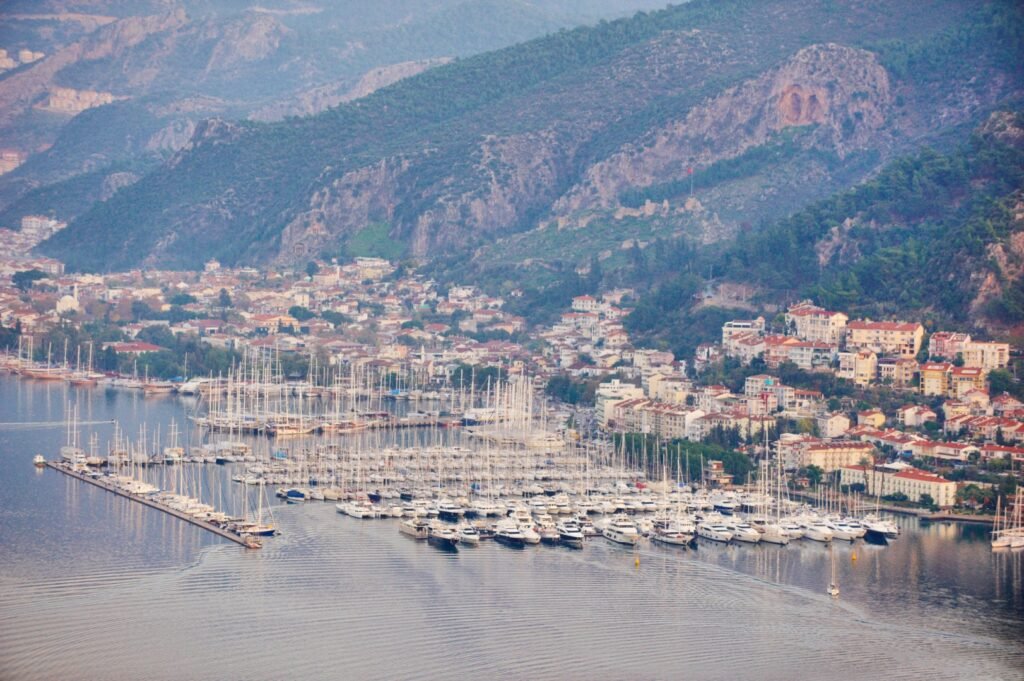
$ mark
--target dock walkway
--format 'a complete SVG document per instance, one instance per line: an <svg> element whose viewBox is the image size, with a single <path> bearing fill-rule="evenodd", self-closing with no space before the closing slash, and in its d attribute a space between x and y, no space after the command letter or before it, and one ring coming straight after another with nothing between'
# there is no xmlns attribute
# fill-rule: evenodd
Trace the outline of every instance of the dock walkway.
<svg viewBox="0 0 1024 681"><path fill-rule="evenodd" d="M82 473L68 466L52 461L47 461L46 466L78 480L98 487L130 500L160 511L208 531L220 537L231 541L248 548L260 548L261 544L253 538L236 534L207 521L199 519L143 496L130 493L115 486L100 478L96 478Z"/></svg>

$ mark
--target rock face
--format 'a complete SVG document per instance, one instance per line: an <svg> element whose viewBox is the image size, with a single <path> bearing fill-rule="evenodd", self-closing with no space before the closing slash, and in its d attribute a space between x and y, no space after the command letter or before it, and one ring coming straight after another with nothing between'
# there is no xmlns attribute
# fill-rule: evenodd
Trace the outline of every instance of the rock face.
<svg viewBox="0 0 1024 681"><path fill-rule="evenodd" d="M584 210L612 207L626 187L643 187L685 177L689 167L704 166L733 157L768 141L773 134L792 126L817 125L816 143L835 149L840 156L865 145L885 124L892 100L888 75L871 52L830 44L804 48L783 65L722 94L688 112L685 117L653 131L639 144L628 146L588 170L584 179L555 204L553 213L563 216Z"/></svg>
<svg viewBox="0 0 1024 681"><path fill-rule="evenodd" d="M324 247L335 241L340 234L353 233L373 222L390 222L395 208L399 176L408 169L408 164L400 159L391 159L345 174L313 194L308 210L293 219L283 230L280 250L276 259L281 262L302 262L318 254Z"/></svg>
<svg viewBox="0 0 1024 681"><path fill-rule="evenodd" d="M872 53L828 43L804 48L780 66L696 106L680 118L647 132L642 138L587 168L582 179L563 194L575 142L552 129L509 136L485 136L471 153L472 166L461 169L458 183L450 171L441 180L408 195L402 176L421 172L429 157L393 158L344 176L317 190L310 198L309 208L288 224L282 236L278 260L299 261L328 243L335 242L373 220L392 223L392 237L406 239L413 254L421 256L464 243L468 232L476 238L505 232L549 211L563 225L574 221L571 216L598 209L615 209L621 191L682 178L692 164L708 165L767 142L772 135L790 126L817 126L813 143L835 150L840 156L862 146L885 125L892 98L888 76ZM393 221L399 201L419 206L416 216ZM716 217L710 216L705 242L726 234Z"/></svg>

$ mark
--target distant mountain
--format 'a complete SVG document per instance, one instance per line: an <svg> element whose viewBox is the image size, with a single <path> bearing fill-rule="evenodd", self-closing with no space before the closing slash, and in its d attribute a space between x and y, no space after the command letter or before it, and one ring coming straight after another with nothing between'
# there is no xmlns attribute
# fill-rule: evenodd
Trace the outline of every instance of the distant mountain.
<svg viewBox="0 0 1024 681"><path fill-rule="evenodd" d="M199 124L188 144L158 168L77 219L42 249L79 268L112 269L141 265L192 267L213 255L226 262L302 262L316 256L380 250L445 261L443 268L480 281L541 282L550 269L585 267L593 259L615 268L635 242L681 237L700 245L728 239L868 178L888 160L976 124L998 105L1020 95L1023 82L1019 54L1022 11L1016 3L939 0L896 4L883 0L838 3L821 0L697 0L682 6L558 34L434 68L314 117L264 124L209 121Z"/></svg>
<svg viewBox="0 0 1024 681"><path fill-rule="evenodd" d="M616 17L658 5L654 0L545 0L383 0L371 3L348 0L182 0L178 1L138 0L9 0L4 3L4 31L0 33L0 47L10 56L0 62L0 147L29 155L22 167L0 178L0 206L16 214L35 203L35 198L20 207L15 202L26 193L69 178L128 163L136 167L159 162L186 144L199 120L215 116L231 120L253 117L265 121L314 113L443 62L494 49L584 23ZM53 204L57 216L68 220L87 206L75 201Z"/></svg>

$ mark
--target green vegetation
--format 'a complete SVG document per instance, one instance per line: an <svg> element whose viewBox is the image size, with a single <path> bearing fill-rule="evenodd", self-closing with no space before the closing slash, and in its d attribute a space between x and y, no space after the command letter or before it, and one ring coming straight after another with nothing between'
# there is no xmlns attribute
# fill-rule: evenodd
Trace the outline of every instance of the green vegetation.
<svg viewBox="0 0 1024 681"><path fill-rule="evenodd" d="M627 467L633 467L645 470L652 479L661 479L663 473L670 473L671 477L681 472L683 480L703 481L703 468L708 460L723 461L723 470L739 482L745 482L755 467L750 458L741 452L713 443L698 443L677 439L663 441L654 436L637 433L615 433L613 439L616 449L625 455ZM662 471L663 464L668 470Z"/></svg>
<svg viewBox="0 0 1024 681"><path fill-rule="evenodd" d="M29 270L16 272L12 277L12 282L20 291L26 291L32 286L35 281L38 281L47 277L45 273L37 269Z"/></svg>
<svg viewBox="0 0 1024 681"><path fill-rule="evenodd" d="M529 228L593 164L723 90L770 68L808 44L827 42L862 45L867 24L873 39L924 38L961 20L964 9L953 0L931 0L891 10L886 7L865 6L852 20L830 3L813 0L742 2L738 0L695 0L660 11L568 31L438 67L316 116L271 124L214 122L200 126L193 148L81 216L44 246L47 253L66 258L72 268L110 269L131 266L159 249L171 232L178 238L159 257L163 264L194 267L213 255L227 264L266 259L279 247L283 228L310 208L311 197L352 171L379 167L389 178L386 191L365 180L345 189L369 207L368 222L389 224L390 239L407 245L413 238L466 252L496 235ZM548 180L535 184L531 175L524 190L504 155L482 162L481 139L514 139L527 149L551 133L559 138L551 144ZM487 203L492 180L509 189L515 212L479 222L466 201L475 198ZM364 238L376 248L392 246L371 234ZM708 41L690 39L696 32L714 37ZM365 195L390 191L388 199ZM357 237L350 250L365 247Z"/></svg>
<svg viewBox="0 0 1024 681"><path fill-rule="evenodd" d="M874 180L807 209L734 246L721 260L727 276L756 283L774 290L802 290L826 306L881 314L931 307L959 322L964 320L974 291L969 277L934 277L935 272L970 271L971 266L987 266L986 247L1007 237L1013 230L1011 196L1024 185L1024 150L1004 145L994 136L976 135L963 147L948 155L930 150L890 163ZM835 256L824 268L815 249L807 246L818 242L835 229L846 230L846 238L854 244L861 257L848 263ZM989 308L989 314L1008 322L1024 318L1024 308L1017 305L1013 288ZM851 228L841 226L853 219Z"/></svg>
<svg viewBox="0 0 1024 681"><path fill-rule="evenodd" d="M786 129L776 135L766 144L752 147L735 157L718 162L706 167L693 167L692 177L628 190L619 196L621 205L636 208L648 201L659 203L667 199L672 199L688 194L691 189L701 189L717 185L727 181L750 176L762 171L768 167L778 165L796 154L808 151L801 142L806 130L794 127ZM813 155L825 160L830 166L838 162L834 153L813 150Z"/></svg>
<svg viewBox="0 0 1024 681"><path fill-rule="evenodd" d="M308 321L309 320L316 316L312 311L305 307L297 305L289 307L288 314L295 319L300 322Z"/></svg>
<svg viewBox="0 0 1024 681"><path fill-rule="evenodd" d="M380 222L368 225L351 236L344 247L344 254L351 257L379 257L394 261L404 257L406 248L404 243L391 238L389 233L391 228L387 223Z"/></svg>

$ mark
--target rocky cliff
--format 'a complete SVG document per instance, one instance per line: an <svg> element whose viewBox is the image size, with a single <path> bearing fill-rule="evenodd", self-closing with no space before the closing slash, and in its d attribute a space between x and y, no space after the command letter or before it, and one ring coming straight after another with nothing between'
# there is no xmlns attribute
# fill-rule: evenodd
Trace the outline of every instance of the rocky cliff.
<svg viewBox="0 0 1024 681"><path fill-rule="evenodd" d="M197 126L191 141L157 170L74 222L44 249L73 259L76 266L120 267L135 263L188 266L214 255L227 262L254 261L299 262L319 254L344 253L350 239L371 224L387 226L388 238L420 257L476 251L477 263L502 261L510 239L527 258L584 260L616 243L684 234L703 244L734 235L771 215L781 215L869 176L888 158L940 138L950 130L978 120L990 108L1022 91L1021 75L992 34L1008 23L985 14L997 10L1020 22L1019 11L1000 1L972 16L973 6L953 0L930 0L896 9L881 0L864 0L842 10L820 0L696 1L656 13L571 32L432 68L309 118L240 126L219 120ZM102 263L73 246L91 234L103 234L110 244ZM274 23L254 33L254 59L273 44ZM588 230L562 239L555 250L547 227ZM685 185L692 167L700 195L691 198ZM651 197L659 210L635 211ZM368 88L388 78L380 71Z"/></svg>

